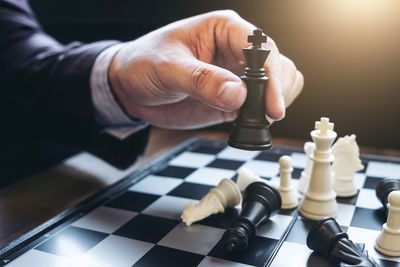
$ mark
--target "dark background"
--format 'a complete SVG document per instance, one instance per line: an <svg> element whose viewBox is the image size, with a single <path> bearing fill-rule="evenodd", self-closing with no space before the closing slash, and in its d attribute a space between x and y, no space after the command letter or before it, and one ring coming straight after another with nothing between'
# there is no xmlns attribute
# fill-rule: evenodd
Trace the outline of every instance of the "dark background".
<svg viewBox="0 0 400 267"><path fill-rule="evenodd" d="M400 20L400 1L360 0L321 1L317 0L287 1L239 1L235 0L225 1L217 0L209 1L115 0L70 0L66 1L42 0L31 0L31 4L46 30L62 42L77 40L88 42L103 39L131 40L152 30L176 20L208 11L219 9L233 9L243 17L261 28L276 41L281 52L293 60L305 76L305 88L298 100L288 109L286 118L272 126L272 136L308 139L315 121L322 116L331 117L339 136L355 133L359 144L366 146L400 149L399 133L400 108L398 103L400 98L400 36L399 32Z"/></svg>

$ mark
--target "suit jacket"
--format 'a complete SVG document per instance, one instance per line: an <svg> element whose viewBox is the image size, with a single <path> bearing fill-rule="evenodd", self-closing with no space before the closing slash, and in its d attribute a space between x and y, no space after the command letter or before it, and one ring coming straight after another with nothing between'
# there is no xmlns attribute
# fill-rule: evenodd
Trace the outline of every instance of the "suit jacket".
<svg viewBox="0 0 400 267"><path fill-rule="evenodd" d="M45 33L26 0L0 0L0 137L0 185L8 183L17 177L25 176L57 162L66 157L82 149L88 150L120 168L124 168L132 164L138 154L142 153L148 138L148 128L121 141L101 132L105 127L96 123L94 116L94 106L91 99L90 76L92 66L98 54L103 50L111 45L118 43L117 41L103 41L86 44L75 42L65 45L60 43Z"/></svg>

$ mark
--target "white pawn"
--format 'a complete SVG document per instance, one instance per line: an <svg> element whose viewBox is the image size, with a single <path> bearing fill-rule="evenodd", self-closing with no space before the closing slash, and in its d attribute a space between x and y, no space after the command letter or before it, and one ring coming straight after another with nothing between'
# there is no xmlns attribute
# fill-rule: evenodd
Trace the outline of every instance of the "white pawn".
<svg viewBox="0 0 400 267"><path fill-rule="evenodd" d="M237 206L241 200L241 195L240 191L238 187L232 180L228 179L223 179L218 185L217 187L211 189L198 203L192 202L187 203L181 216L182 221L188 226L195 222L203 219L213 214L225 212L225 208Z"/></svg>
<svg viewBox="0 0 400 267"><path fill-rule="evenodd" d="M392 191L388 197L388 202L387 207L389 211L388 217L387 219L387 223L383 224L383 231L379 235L376 240L375 245L375 249L383 254L390 256L400 256L400 191Z"/></svg>
<svg viewBox="0 0 400 267"><path fill-rule="evenodd" d="M280 185L278 189L280 193L282 200L282 204L281 208L284 209L290 209L295 208L298 204L298 200L295 192L291 184L292 174L293 170L292 163L293 165L292 159L290 156L284 155L286 156L282 156L279 160L280 170Z"/></svg>
<svg viewBox="0 0 400 267"><path fill-rule="evenodd" d="M311 172L313 166L313 162L311 158L312 153L315 149L315 144L312 142L306 142L304 145L304 151L307 156L307 161L305 169L302 171L301 176L299 180L298 187L298 191L303 194L305 194L307 190L309 183Z"/></svg>
<svg viewBox="0 0 400 267"><path fill-rule="evenodd" d="M334 189L338 197L349 197L357 195L358 190L354 183L354 173L363 169L364 167L361 162L359 151L359 148L356 141L356 137L353 133L353 135L339 138L336 142L332 147L332 152L335 156L335 160L332 165L332 169L334 173L334 178L333 183Z"/></svg>
<svg viewBox="0 0 400 267"><path fill-rule="evenodd" d="M267 183L267 181L266 180L261 178L256 174L245 167L243 167L238 170L238 175L237 180L236 182L241 192L243 192L249 184L256 182L262 182Z"/></svg>

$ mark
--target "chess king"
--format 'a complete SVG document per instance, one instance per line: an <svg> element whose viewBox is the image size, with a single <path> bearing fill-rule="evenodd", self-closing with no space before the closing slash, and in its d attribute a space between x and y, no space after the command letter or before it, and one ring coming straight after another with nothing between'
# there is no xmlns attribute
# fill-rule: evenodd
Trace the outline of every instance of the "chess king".
<svg viewBox="0 0 400 267"><path fill-rule="evenodd" d="M272 138L269 129L270 125L266 118L265 95L265 85L268 79L265 75L265 70L263 66L270 52L271 51L262 47L262 43L266 43L268 37L259 29L255 29L252 34L248 36L248 41L252 46L242 49L248 66L245 69L245 74L241 78L247 84L247 96L244 103L240 109L237 119L235 120L229 137L228 144L233 147L246 150L266 150L272 148Z"/></svg>

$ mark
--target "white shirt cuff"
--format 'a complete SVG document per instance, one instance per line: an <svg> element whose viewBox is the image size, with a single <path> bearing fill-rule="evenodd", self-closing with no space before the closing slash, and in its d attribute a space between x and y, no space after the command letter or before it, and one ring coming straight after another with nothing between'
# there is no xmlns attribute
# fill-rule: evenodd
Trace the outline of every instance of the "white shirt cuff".
<svg viewBox="0 0 400 267"><path fill-rule="evenodd" d="M108 79L108 73L109 67L114 55L121 49L124 44L122 43L110 47L101 52L97 57L95 61L92 69L90 78L91 94L95 109L95 118L98 123L102 125L108 126L104 131L120 139L123 139L132 134L148 126L148 123L140 120L136 121L129 118L123 111L115 99L111 91Z"/></svg>

